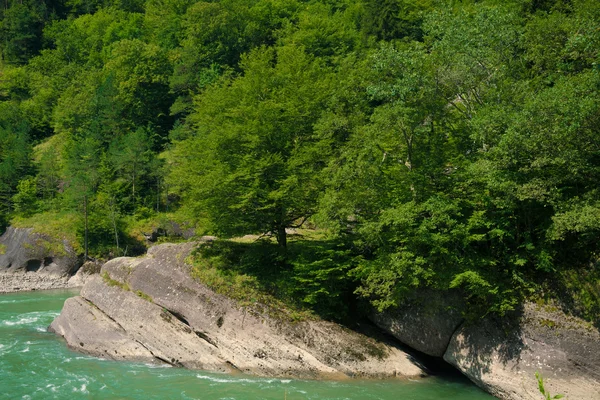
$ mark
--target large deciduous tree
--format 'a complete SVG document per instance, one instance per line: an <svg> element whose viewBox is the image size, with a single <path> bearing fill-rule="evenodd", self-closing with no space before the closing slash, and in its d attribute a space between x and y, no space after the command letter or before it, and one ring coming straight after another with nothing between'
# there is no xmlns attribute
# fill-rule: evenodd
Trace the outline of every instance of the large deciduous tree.
<svg viewBox="0 0 600 400"><path fill-rule="evenodd" d="M274 232L281 247L286 247L286 228L301 222L313 213L321 187L318 173L326 161L326 155L319 151L313 126L323 110L327 100L331 82L329 71L299 47L287 46L276 49L262 48L253 51L243 59L241 66L244 75L236 80L225 79L196 99L194 112L190 118L195 129L192 137L177 143L171 155L172 169L170 180L173 187L178 186L187 204L209 219L215 232L224 235Z"/></svg>

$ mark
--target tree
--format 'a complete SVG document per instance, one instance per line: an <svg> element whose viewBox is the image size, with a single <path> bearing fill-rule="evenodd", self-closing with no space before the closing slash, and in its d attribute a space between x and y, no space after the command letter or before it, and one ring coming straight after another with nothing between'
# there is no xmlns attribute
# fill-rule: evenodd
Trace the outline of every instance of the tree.
<svg viewBox="0 0 600 400"><path fill-rule="evenodd" d="M306 218L313 214L320 188L318 170L324 166L327 154L319 154L313 126L324 108L330 91L330 75L324 66L294 45L276 49L261 48L253 51L243 59L241 66L244 76L234 80L225 79L197 98L194 112L190 117L195 129L193 137L176 143L170 158L172 169L169 179L171 188L177 187L187 203L210 220L214 231L225 236L257 232L274 232L281 247L286 247L286 228L302 223Z"/></svg>
<svg viewBox="0 0 600 400"><path fill-rule="evenodd" d="M12 211L13 207L12 203L13 197L16 193L19 180L33 172L31 160L31 146L29 142L29 128L23 120L20 120L20 113L13 108L11 104L4 103L0 103L0 211L4 217L2 222L4 223L7 215Z"/></svg>
<svg viewBox="0 0 600 400"><path fill-rule="evenodd" d="M20 180L17 186L17 192L12 199L14 210L17 215L24 216L30 216L36 212L37 212L37 180L33 177L27 177L27 178Z"/></svg>
<svg viewBox="0 0 600 400"><path fill-rule="evenodd" d="M431 11L433 7L430 0L366 0L363 26L367 33L375 35L378 39L383 40L401 39L406 37L415 40L422 40L423 36L422 24L424 18L425 12Z"/></svg>
<svg viewBox="0 0 600 400"><path fill-rule="evenodd" d="M169 114L169 109L173 99L169 92L168 79L172 72L172 68L165 51L155 45L149 45L137 39L125 39L115 43L111 47L111 57L104 67L104 74L107 80L111 80L114 90L111 101L120 106L119 117L127 122L131 131L142 127L152 130L156 135L154 142L159 148L166 143L168 131L172 128L173 121Z"/></svg>
<svg viewBox="0 0 600 400"><path fill-rule="evenodd" d="M8 63L21 64L25 63L41 49L42 45L41 35L44 24L46 15L46 4L33 1L16 1L6 2L6 7L0 10L1 19L0 22L0 40L3 60Z"/></svg>
<svg viewBox="0 0 600 400"><path fill-rule="evenodd" d="M259 1L255 0L226 0L217 2L200 1L188 7L181 23L180 41L181 45L175 53L177 55L170 87L179 97L171 109L174 114L187 114L191 106L191 96L215 82L222 73L232 70L238 72L241 56L252 49L262 45L273 45L276 40L275 33L287 23L298 9L300 3L296 0Z"/></svg>
<svg viewBox="0 0 600 400"><path fill-rule="evenodd" d="M114 170L114 185L120 186L122 181L130 191L129 193L123 193L121 202L129 205L128 209L134 209L139 203L138 199L148 185L144 185L156 171L152 171L156 166L154 154L152 151L152 141L146 131L142 128L139 128L135 131L116 138L111 144L108 153L108 157Z"/></svg>
<svg viewBox="0 0 600 400"><path fill-rule="evenodd" d="M89 205L92 197L95 193L99 182L99 162L101 158L102 150L101 143L91 135L77 140L71 140L66 149L67 163L66 169L70 179L67 194L69 198L76 205L82 208L83 214L84 256L87 260L89 253L89 227L88 223L89 211Z"/></svg>

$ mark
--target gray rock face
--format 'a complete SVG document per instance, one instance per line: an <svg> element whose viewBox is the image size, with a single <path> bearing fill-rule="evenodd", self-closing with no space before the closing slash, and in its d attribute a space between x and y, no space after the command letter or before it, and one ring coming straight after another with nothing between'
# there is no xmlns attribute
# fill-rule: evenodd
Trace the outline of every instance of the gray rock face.
<svg viewBox="0 0 600 400"><path fill-rule="evenodd" d="M68 286L73 288L78 287L83 287L84 285L90 277L100 272L102 264L96 261L88 261L81 266L77 271L75 275L71 276L68 280Z"/></svg>
<svg viewBox="0 0 600 400"><path fill-rule="evenodd" d="M426 291L421 293L409 302L398 308L379 313L373 312L370 317L375 324L402 342L414 349L431 356L439 357L443 356L454 333L464 320L459 312L455 311L454 303L458 303L458 299L450 299L432 291Z"/></svg>
<svg viewBox="0 0 600 400"><path fill-rule="evenodd" d="M7 273L13 273L32 272L59 277L65 277L74 273L81 264L81 260L68 242L53 239L41 234L35 233L30 229L8 227L6 231L0 238L0 272Z"/></svg>
<svg viewBox="0 0 600 400"><path fill-rule="evenodd" d="M533 304L526 304L522 314L512 320L508 318L499 321L489 319L475 325L461 327L455 334L444 356L445 360L459 369L475 383L490 393L502 399L518 400L540 398L535 372L539 372L544 377L545 387L553 394L563 394L570 400L587 400L600 399L600 332L589 324L550 307L539 307Z"/></svg>
<svg viewBox="0 0 600 400"><path fill-rule="evenodd" d="M153 359L152 354L139 343L131 339L126 333L123 328L81 297L68 298L63 307L63 311L52 324L49 330L65 337L70 346L85 354L96 355L103 355L108 358L144 361ZM107 354L110 349L111 353Z"/></svg>
<svg viewBox="0 0 600 400"><path fill-rule="evenodd" d="M425 373L409 356L393 344L380 342L332 323L317 320L296 322L278 317L260 307L243 307L227 297L218 294L191 278L184 260L196 244L165 245L151 247L147 256L140 258L120 258L109 261L102 268L101 276L92 276L81 291L81 297L70 300L59 317L52 323L51 330L65 337L70 347L92 355L116 359L130 359L163 362L178 366L216 371L238 371L263 376L290 376L306 378L420 376Z"/></svg>
<svg viewBox="0 0 600 400"><path fill-rule="evenodd" d="M546 388L553 394L563 394L570 400L600 400L600 332L590 324L577 318L569 316L554 307L539 307L531 303L525 304L522 312L499 319L490 318L471 323L462 322L462 318L448 306L456 302L451 298L444 298L424 292L422 297L430 302L418 301L409 303L399 309L373 315L372 319L381 327L406 344L422 352L442 358L458 369L484 390L501 399L512 400L537 399L541 397L535 373L539 372L544 378Z"/></svg>

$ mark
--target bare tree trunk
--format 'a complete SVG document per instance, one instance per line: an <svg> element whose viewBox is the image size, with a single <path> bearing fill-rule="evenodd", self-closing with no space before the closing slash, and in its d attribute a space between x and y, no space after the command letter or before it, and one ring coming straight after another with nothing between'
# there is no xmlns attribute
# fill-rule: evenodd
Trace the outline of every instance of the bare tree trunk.
<svg viewBox="0 0 600 400"><path fill-rule="evenodd" d="M132 196L134 203L136 202L135 193L135 184L136 178L135 167L134 170L132 177Z"/></svg>
<svg viewBox="0 0 600 400"><path fill-rule="evenodd" d="M168 214L169 210L169 205L168 184L165 184L165 210Z"/></svg>
<svg viewBox="0 0 600 400"><path fill-rule="evenodd" d="M159 212L160 204L160 178L157 178L157 190L156 207L156 211Z"/></svg>
<svg viewBox="0 0 600 400"><path fill-rule="evenodd" d="M88 194L84 195L84 260L88 261L88 210L87 195Z"/></svg>
<svg viewBox="0 0 600 400"><path fill-rule="evenodd" d="M120 251L119 240L117 227L116 222L116 215L115 208L114 199L111 199L111 216L114 233L115 237L115 241L117 249L117 253L121 252Z"/></svg>

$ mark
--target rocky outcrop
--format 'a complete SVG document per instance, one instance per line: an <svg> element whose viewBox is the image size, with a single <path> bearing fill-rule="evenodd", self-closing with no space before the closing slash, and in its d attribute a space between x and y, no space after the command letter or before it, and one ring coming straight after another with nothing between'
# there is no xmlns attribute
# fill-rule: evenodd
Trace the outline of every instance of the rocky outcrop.
<svg viewBox="0 0 600 400"><path fill-rule="evenodd" d="M81 264L81 260L71 245L65 240L58 240L45 235L33 232L31 228L20 228L8 227L6 231L0 238L0 273L15 273L34 272L57 277L66 277L74 273Z"/></svg>
<svg viewBox="0 0 600 400"><path fill-rule="evenodd" d="M42 234L36 233L31 228L20 228L8 227L6 231L0 238L0 293L33 290L55 289L73 287L69 279L77 270L81 264L81 259L71 245L65 240L58 240Z"/></svg>
<svg viewBox="0 0 600 400"><path fill-rule="evenodd" d="M151 243L155 243L161 238L178 238L188 240L195 236L195 230L193 227L187 226L174 221L165 221L159 226L154 227L151 232L142 232L142 234L147 241Z"/></svg>
<svg viewBox="0 0 600 400"><path fill-rule="evenodd" d="M458 298L451 298L434 291L428 290L415 294L412 298L405 302L403 306L381 312L373 312L370 317L374 323L403 343L418 351L434 357L443 357L450 341L457 328L463 323L464 319L457 310L459 302Z"/></svg>
<svg viewBox="0 0 600 400"><path fill-rule="evenodd" d="M80 296L67 301L61 314L52 324L49 329L63 336L71 348L92 355L115 359L139 360L167 363L172 365L216 371L238 371L263 376L289 376L307 378L319 378L421 376L424 372L413 359L394 344L378 341L335 324L320 320L293 321L284 312L260 305L242 306L230 298L218 294L190 277L189 267L184 260L195 245L187 243L176 245L168 244L152 247L147 256L140 258L120 258L109 261L102 268L100 276L93 276L85 285Z"/></svg>
<svg viewBox="0 0 600 400"><path fill-rule="evenodd" d="M43 290L57 289L78 288L82 287L89 278L100 271L101 264L94 262L86 262L83 266L78 269L75 275L71 276L64 276L34 272L19 271L15 272L0 272L0 293L18 292L22 291Z"/></svg>
<svg viewBox="0 0 600 400"><path fill-rule="evenodd" d="M69 287L83 287L85 283L89 280L91 276L99 274L101 269L102 263L97 261L87 261L82 265L72 277L70 277L67 283Z"/></svg>
<svg viewBox="0 0 600 400"><path fill-rule="evenodd" d="M502 318L489 318L473 322L464 322L454 308L455 300L428 292L422 294L421 299L431 299L430 303L423 301L412 301L395 310L373 315L373 320L381 327L403 342L419 351L443 358L483 389L501 399L511 400L538 399L540 395L535 373L539 372L544 378L546 389L553 394L563 394L570 400L583 400L600 399L600 332L590 324L577 318L567 315L555 307L525 304L522 310Z"/></svg>
<svg viewBox="0 0 600 400"><path fill-rule="evenodd" d="M503 399L518 400L540 398L535 372L539 372L544 377L545 387L553 394L564 394L568 400L583 400L600 399L600 332L590 324L577 318L568 316L554 307L541 307L530 303L525 305L521 313L502 319L488 319L476 324L462 326L454 335L444 356L445 360L459 369L475 383L493 395Z"/></svg>

